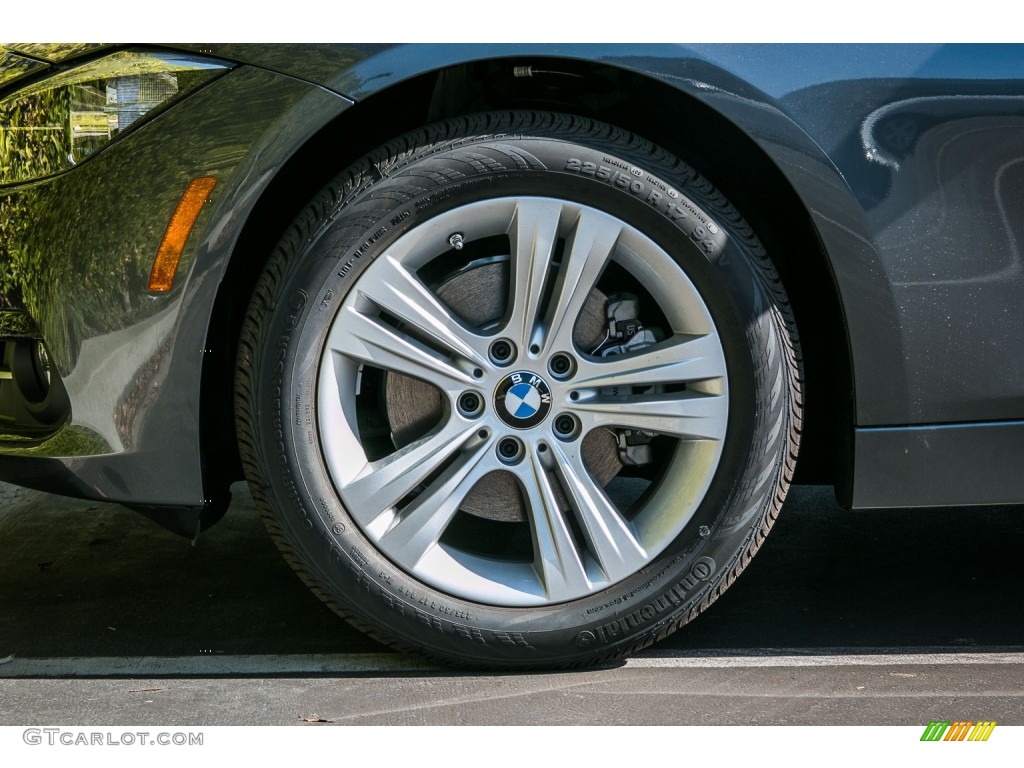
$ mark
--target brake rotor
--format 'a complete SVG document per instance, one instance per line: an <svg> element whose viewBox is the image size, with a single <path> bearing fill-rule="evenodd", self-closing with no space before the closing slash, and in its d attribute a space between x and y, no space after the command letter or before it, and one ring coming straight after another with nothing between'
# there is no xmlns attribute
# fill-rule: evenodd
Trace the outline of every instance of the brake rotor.
<svg viewBox="0 0 1024 768"><path fill-rule="evenodd" d="M499 261L487 260L463 269L441 281L434 291L444 304L469 326L481 328L493 327L504 314L508 294L509 264L507 258ZM387 416L394 443L399 448L422 436L443 418L444 410L441 391L426 382L390 371L384 381ZM494 471L476 485L463 500L460 510L479 517L508 522L526 521L525 505L513 474ZM583 457L594 478L604 487L622 468L614 435L605 428L589 432L582 442ZM573 341L579 349L593 350L604 340L607 328L605 313L606 295L594 288L584 305L573 332ZM559 498L564 509L567 505L564 498Z"/></svg>

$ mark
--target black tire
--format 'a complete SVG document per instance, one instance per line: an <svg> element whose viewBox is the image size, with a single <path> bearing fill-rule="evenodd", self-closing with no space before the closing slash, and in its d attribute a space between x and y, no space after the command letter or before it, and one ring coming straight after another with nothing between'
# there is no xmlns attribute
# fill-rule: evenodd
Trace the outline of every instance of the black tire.
<svg viewBox="0 0 1024 768"><path fill-rule="evenodd" d="M792 478L801 424L800 361L794 325L781 281L755 234L725 198L689 166L645 140L593 120L548 113L504 112L470 116L426 127L383 146L341 174L311 202L280 242L256 288L240 339L236 405L242 457L254 497L282 554L317 595L356 626L394 647L457 665L512 668L582 666L628 654L666 636L701 613L731 584L755 554L775 520ZM444 567L426 571L396 565L378 532L343 504L337 459L325 457L338 423L328 428L320 393L328 334L341 309L361 300L353 290L382 253L408 241L420 248L429 224L499 198L533 199L537 195L614 217L631 237L644 236L671 259L707 306L727 367L727 416L705 487L659 549L624 577L589 550L600 545L580 528L560 469L537 487L559 487L559 502L582 562L596 574L591 591L544 593L572 597L529 605L501 598L490 604L468 588L446 586ZM627 434L649 442L640 452L621 447L626 433L617 427L603 431L613 436L617 471L639 477L621 484L644 486L634 505L638 521L664 487L671 489L683 453L709 441L669 438L639 429ZM357 391L339 408L363 420L343 427L365 446L387 433L397 443L396 429L388 410L391 380L371 363L358 367ZM463 537L476 530L538 533L526 490L505 518L491 520L487 509L469 519L461 505L455 513ZM645 322L678 328L655 282L610 265L600 277L636 286ZM636 401L684 389L695 397L719 397L724 386L688 382L675 387L624 387ZM461 258L454 238L417 269L425 283L432 265ZM483 595L501 594L503 571L484 571ZM498 409L500 397L483 392L486 409ZM581 363L599 352L597 347L573 352ZM659 497L657 514L674 516L674 508ZM552 270L564 270L570 259L554 256ZM456 419L451 402L441 408L442 419ZM433 475L418 490L425 495L438 481ZM471 275L483 259L459 268ZM531 431L508 431L529 443ZM406 518L389 512L392 526ZM625 468L638 455L642 466ZM479 547L510 547L488 541Z"/></svg>

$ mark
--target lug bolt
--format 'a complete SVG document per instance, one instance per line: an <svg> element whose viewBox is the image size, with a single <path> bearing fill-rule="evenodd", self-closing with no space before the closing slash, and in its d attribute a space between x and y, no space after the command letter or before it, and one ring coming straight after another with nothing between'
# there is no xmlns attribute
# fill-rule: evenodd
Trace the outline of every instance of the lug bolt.
<svg viewBox="0 0 1024 768"><path fill-rule="evenodd" d="M483 398L475 392L468 391L461 394L458 399L457 404L458 409L461 415L468 418L473 418L480 415L483 410Z"/></svg>
<svg viewBox="0 0 1024 768"><path fill-rule="evenodd" d="M553 426L553 431L556 437L564 441L570 441L577 438L580 432L580 424L576 417L571 414L565 413L557 416L554 421Z"/></svg>
<svg viewBox="0 0 1024 768"><path fill-rule="evenodd" d="M498 339L490 345L490 358L496 365L505 365L511 362L515 354L515 348L512 342L506 339Z"/></svg>
<svg viewBox="0 0 1024 768"><path fill-rule="evenodd" d="M523 445L517 438L511 437L506 437L499 442L497 447L498 457L503 463L510 464L515 464L522 460L524 453Z"/></svg>
<svg viewBox="0 0 1024 768"><path fill-rule="evenodd" d="M568 354L562 353L557 353L549 359L548 367L553 376L560 379L565 379L570 377L574 370L575 365L573 360Z"/></svg>

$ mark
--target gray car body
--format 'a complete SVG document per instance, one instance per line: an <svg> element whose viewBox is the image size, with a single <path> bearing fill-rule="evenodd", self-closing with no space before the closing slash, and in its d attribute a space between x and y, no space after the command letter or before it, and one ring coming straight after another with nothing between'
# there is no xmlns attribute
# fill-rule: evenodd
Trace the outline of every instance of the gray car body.
<svg viewBox="0 0 1024 768"><path fill-rule="evenodd" d="M232 70L139 127L75 169L38 182L0 188L9 211L32 211L19 246L39 255L37 280L49 289L30 306L0 297L0 311L29 317L24 334L44 338L67 392L71 418L62 431L31 444L0 441L0 480L150 508L200 509L215 504L233 473L230 374L237 313L283 225L264 222L295 214L323 182L365 151L422 122L472 109L531 106L593 113L667 146L701 170L742 209L777 260L794 302L808 364L808 413L817 479L832 482L850 507L1024 503L1024 256L1024 47L1004 46L333 45L204 45L173 47L233 63ZM190 238L173 292L149 296L144 282L168 218L189 178L216 175L218 186ZM76 277L109 261L111 294L125 297L110 313L81 294ZM104 51L95 49L59 63L25 57L0 94Z"/></svg>

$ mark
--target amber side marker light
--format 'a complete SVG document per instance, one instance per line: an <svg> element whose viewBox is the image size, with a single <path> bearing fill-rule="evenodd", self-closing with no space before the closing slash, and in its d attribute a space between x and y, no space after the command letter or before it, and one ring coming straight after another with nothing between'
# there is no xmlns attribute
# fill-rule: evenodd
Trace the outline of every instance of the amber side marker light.
<svg viewBox="0 0 1024 768"><path fill-rule="evenodd" d="M153 293L168 293L173 285L175 274L187 240L201 211L217 182L215 177L198 177L191 181L179 201L162 238L152 269L147 289Z"/></svg>

